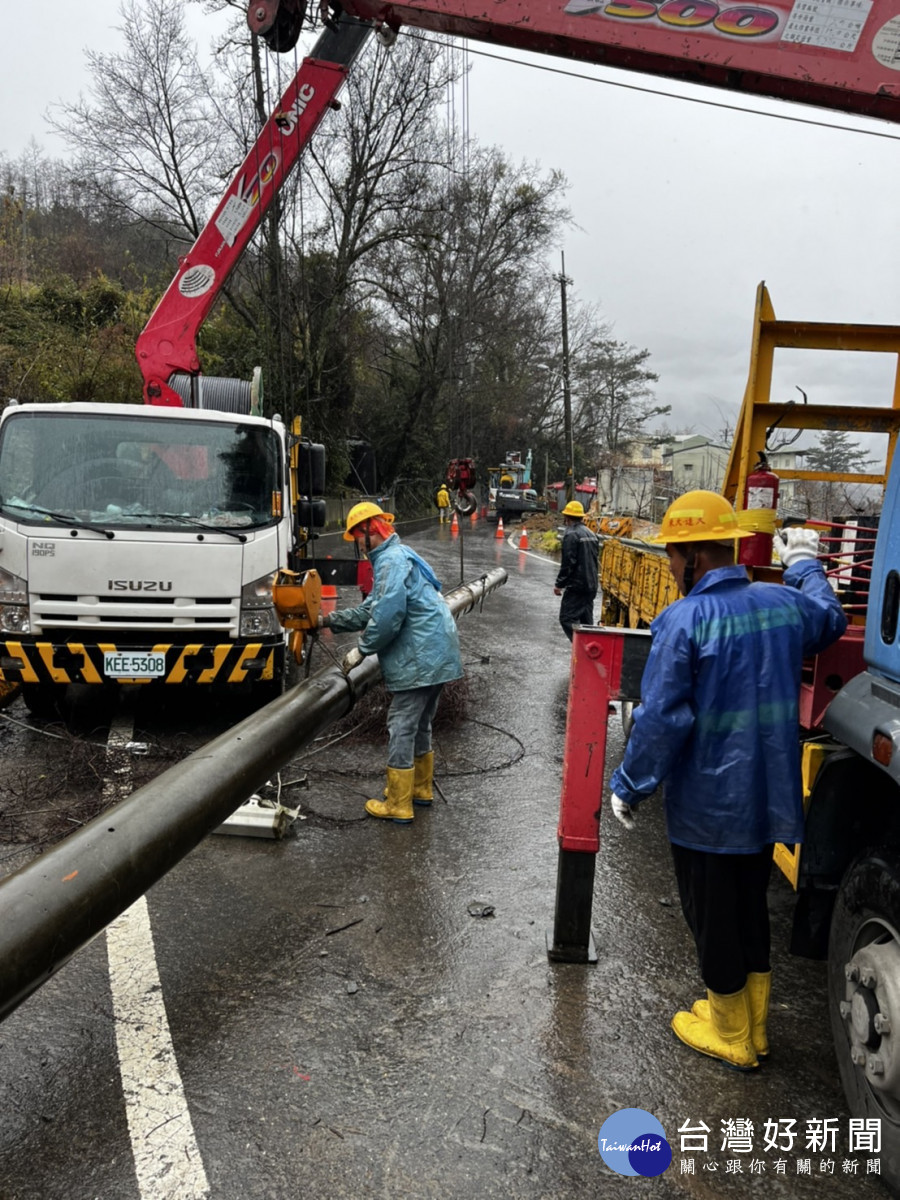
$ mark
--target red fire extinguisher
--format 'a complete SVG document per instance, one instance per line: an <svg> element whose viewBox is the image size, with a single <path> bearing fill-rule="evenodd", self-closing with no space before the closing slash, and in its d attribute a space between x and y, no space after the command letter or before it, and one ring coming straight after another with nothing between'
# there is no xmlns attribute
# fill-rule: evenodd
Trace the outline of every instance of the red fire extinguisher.
<svg viewBox="0 0 900 1200"><path fill-rule="evenodd" d="M748 511L760 509L773 510L777 508L779 492L779 478L769 467L765 453L760 450L758 463L747 477L744 496L744 509ZM772 561L773 534L769 532L755 532L752 536L740 539L738 557L739 563L750 566L770 566Z"/></svg>

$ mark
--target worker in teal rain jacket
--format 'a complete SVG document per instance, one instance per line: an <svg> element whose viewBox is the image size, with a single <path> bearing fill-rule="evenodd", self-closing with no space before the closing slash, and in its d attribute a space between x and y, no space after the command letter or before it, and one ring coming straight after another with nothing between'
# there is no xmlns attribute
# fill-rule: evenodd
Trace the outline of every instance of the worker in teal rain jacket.
<svg viewBox="0 0 900 1200"><path fill-rule="evenodd" d="M345 656L342 666L346 674L367 655L378 654L384 683L392 696L388 717L387 785L382 799L368 799L365 808L370 815L409 824L414 818L414 805L429 806L433 799L432 723L444 684L463 676L457 626L441 591L441 585L427 562L403 544L392 527L394 517L369 501L354 505L348 515L344 539L356 542L372 561L374 581L372 591L362 605L321 616L319 622L337 632L362 631L357 646Z"/></svg>
<svg viewBox="0 0 900 1200"><path fill-rule="evenodd" d="M651 647L641 685L641 698L623 761L610 778L612 812L628 828L634 828L634 808L663 784L667 825L683 912L694 937L707 996L673 1018L672 1030L688 1046L742 1070L754 1069L768 1052L766 1026L771 980L767 892L774 842L795 843L803 840L798 703L803 658L823 650L843 633L847 620L817 558L818 536L812 529L788 528L775 535L784 571L783 584L750 582L745 567L735 564L735 544L745 533L727 499L712 492L692 491L670 505L655 541L664 543L673 575L683 597L653 620Z"/></svg>

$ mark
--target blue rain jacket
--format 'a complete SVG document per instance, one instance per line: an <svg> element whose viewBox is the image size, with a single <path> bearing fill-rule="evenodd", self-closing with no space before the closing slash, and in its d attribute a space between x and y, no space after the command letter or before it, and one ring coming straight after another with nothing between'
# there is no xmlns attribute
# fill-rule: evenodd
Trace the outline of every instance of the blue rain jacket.
<svg viewBox="0 0 900 1200"><path fill-rule="evenodd" d="M385 685L391 693L443 683L462 677L463 673L457 628L451 612L440 590L440 584L430 565L393 535L370 552L374 578L372 591L361 606L335 611L329 619L329 627L338 632L363 631L357 646L363 655L378 654Z"/></svg>
<svg viewBox="0 0 900 1200"><path fill-rule="evenodd" d="M663 784L669 841L690 848L715 853L753 853L774 842L799 843L803 836L798 707L802 659L827 647L842 634L848 623L819 563L808 559L784 571L784 584L751 583L742 565L708 571L687 596L670 605L653 621L651 649L642 679L641 698L623 761L611 777L610 790L633 806Z"/></svg>

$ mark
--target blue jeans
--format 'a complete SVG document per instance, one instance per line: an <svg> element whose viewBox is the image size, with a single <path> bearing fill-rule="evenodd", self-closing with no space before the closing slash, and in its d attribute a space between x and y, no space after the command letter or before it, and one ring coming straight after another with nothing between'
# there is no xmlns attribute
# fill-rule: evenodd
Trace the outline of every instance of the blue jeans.
<svg viewBox="0 0 900 1200"><path fill-rule="evenodd" d="M411 769L414 765L414 759L431 750L431 725L444 684L437 684L394 693L387 717L389 741L387 767L399 769Z"/></svg>

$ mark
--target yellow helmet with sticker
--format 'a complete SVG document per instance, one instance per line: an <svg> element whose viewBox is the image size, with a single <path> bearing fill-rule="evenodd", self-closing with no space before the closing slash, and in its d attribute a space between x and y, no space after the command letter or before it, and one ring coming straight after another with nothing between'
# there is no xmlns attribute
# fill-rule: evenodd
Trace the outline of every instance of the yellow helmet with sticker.
<svg viewBox="0 0 900 1200"><path fill-rule="evenodd" d="M704 490L691 490L675 500L666 511L658 534L648 541L658 544L729 540L752 536L751 532L740 527L737 515L728 500L716 493Z"/></svg>

